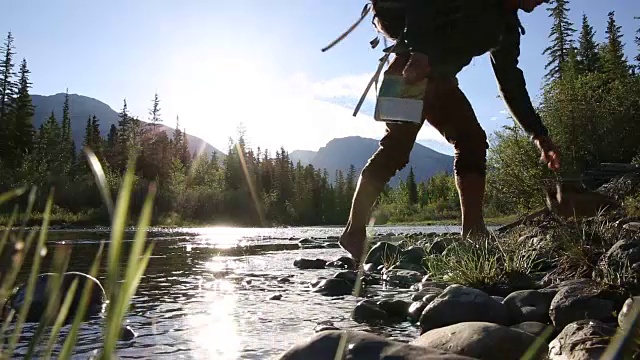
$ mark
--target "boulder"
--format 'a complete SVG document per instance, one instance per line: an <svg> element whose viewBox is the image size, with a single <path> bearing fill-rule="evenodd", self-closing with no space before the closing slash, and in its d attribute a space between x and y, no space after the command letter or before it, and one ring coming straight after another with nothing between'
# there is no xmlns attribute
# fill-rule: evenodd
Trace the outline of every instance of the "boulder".
<svg viewBox="0 0 640 360"><path fill-rule="evenodd" d="M520 290L510 294L505 298L503 302L506 306L512 323L518 323L532 321L545 323L549 323L549 310L553 299L557 292L554 290Z"/></svg>
<svg viewBox="0 0 640 360"><path fill-rule="evenodd" d="M311 259L299 258L295 260L294 261L294 266L302 270L311 269L325 269L327 262L326 260L318 259Z"/></svg>
<svg viewBox="0 0 640 360"><path fill-rule="evenodd" d="M412 342L411 344L449 351L456 354L481 359L503 360L521 359L537 338L528 333L493 323L481 322L464 322L428 331ZM532 359L544 359L548 350L545 342Z"/></svg>
<svg viewBox="0 0 640 360"><path fill-rule="evenodd" d="M425 309L420 318L420 325L422 334L430 330L463 322L487 322L502 325L507 325L509 321L508 313L505 305L492 298L485 292L472 288L460 285L452 285L447 288L430 303Z"/></svg>
<svg viewBox="0 0 640 360"><path fill-rule="evenodd" d="M53 295L49 290L49 282L59 279L58 300L53 312L54 318L46 322L54 321L65 298L74 280L77 280L77 287L68 310L68 314L64 322L69 323L75 318L75 314L80 310L80 304L83 291L86 286L91 286L91 291L87 307L85 313L84 320L97 316L103 313L107 298L104 288L97 279L86 274L78 272L67 272L62 274L62 279L58 278L61 275L53 273L44 273L37 276L36 280L31 304L25 320L27 322L38 322L44 318L45 310ZM27 284L23 284L16 289L10 296L7 303L8 307L19 312L24 305L27 289Z"/></svg>
<svg viewBox="0 0 640 360"><path fill-rule="evenodd" d="M473 360L474 358L454 354L445 351L393 341L377 335L360 331L326 330L315 334L308 339L300 342L275 358L275 360L324 360L336 358L354 360L380 360L385 359L392 360ZM336 357L340 352L343 357Z"/></svg>
<svg viewBox="0 0 640 360"><path fill-rule="evenodd" d="M605 322L616 322L614 312L618 310L616 303L609 292L604 289L594 281L590 280L584 280L571 283L560 288L550 304L549 315L554 325L558 329L562 329L570 323L580 320L588 319L599 320Z"/></svg>
<svg viewBox="0 0 640 360"><path fill-rule="evenodd" d="M600 359L605 351L616 331L615 327L611 327L597 320L581 320L569 323L549 345L548 359L553 360L575 360Z"/></svg>

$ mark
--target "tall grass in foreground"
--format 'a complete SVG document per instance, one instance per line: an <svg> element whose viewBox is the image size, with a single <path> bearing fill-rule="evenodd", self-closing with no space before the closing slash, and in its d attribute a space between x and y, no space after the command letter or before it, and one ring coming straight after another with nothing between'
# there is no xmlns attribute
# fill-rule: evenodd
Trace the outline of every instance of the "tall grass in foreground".
<svg viewBox="0 0 640 360"><path fill-rule="evenodd" d="M48 272L55 274L49 282L48 302L43 316L31 338L21 338L21 334L30 305L33 299L37 276L41 273L41 262L47 253L46 239L53 201L53 189L49 194L40 230L27 231L26 225L35 203L35 189L31 190L25 212L20 216L16 205L0 239L0 256L11 252L11 266L0 277L0 310L4 309L9 296L15 286L16 278L31 250L33 258L27 282L25 301L19 312L9 311L0 325L0 359L13 358L18 342L28 342L25 358L60 359L70 359L78 338L80 326L84 320L93 283L88 281L83 289L79 289L76 278L66 294L60 294L58 286L67 267L70 255L67 247L58 247L53 254L51 267ZM103 256L103 249L107 246L106 267L106 281L103 285L108 301L103 330L103 340L98 359L111 359L115 357L116 344L121 334L121 326L132 297L146 268L153 248L153 244L146 245L146 232L150 223L153 201L156 191L155 186L151 186L140 214L134 239L125 267L121 268L120 261L124 256L122 248L134 178L134 160L130 161L114 208L102 167L91 150L84 149L97 184L111 216L111 235L108 244L103 242L90 267L88 275L96 278ZM75 292L80 292L81 300L70 324L65 324ZM0 205L25 193L25 189L16 189L0 196ZM65 339L59 339L61 330L65 326L69 327ZM19 216L22 224L16 229ZM13 325L13 331L9 333L10 325Z"/></svg>

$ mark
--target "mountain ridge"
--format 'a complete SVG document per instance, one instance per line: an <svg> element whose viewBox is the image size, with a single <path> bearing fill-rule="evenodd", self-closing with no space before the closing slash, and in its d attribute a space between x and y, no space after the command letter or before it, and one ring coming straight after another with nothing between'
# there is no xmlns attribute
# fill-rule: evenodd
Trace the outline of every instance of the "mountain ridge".
<svg viewBox="0 0 640 360"><path fill-rule="evenodd" d="M112 124L117 126L118 122L118 112L105 103L95 98L77 94L69 94L69 102L72 137L78 150L84 139L85 128L87 119L95 114L100 123L100 131L102 136L106 137ZM37 94L31 95L35 111L33 122L36 129L47 120L52 111L60 123L62 116L62 110L66 93L59 93L51 95L41 95ZM219 155L224 156L224 153L204 140L196 136L191 134L187 130L187 137L189 144L189 149L192 154L202 151L208 154L215 152ZM163 124L158 124L159 128L165 131L170 138L174 135L175 129ZM145 123L149 122L141 119Z"/></svg>

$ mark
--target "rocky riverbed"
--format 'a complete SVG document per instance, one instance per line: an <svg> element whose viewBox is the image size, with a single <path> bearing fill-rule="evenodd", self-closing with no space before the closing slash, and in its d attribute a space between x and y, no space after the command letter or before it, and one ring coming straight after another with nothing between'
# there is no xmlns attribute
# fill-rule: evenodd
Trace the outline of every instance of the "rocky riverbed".
<svg viewBox="0 0 640 360"><path fill-rule="evenodd" d="M382 359L384 355L399 359L519 359L529 355L531 359L600 359L616 332L632 321L628 318L633 304L640 301L636 278L640 267L640 222L633 218L597 217L572 223L551 219L535 226L522 226L506 234L490 238L483 244L463 243L457 234L392 234L375 239L362 268L358 271L354 260L348 257L333 259L298 259L291 265L301 269L337 268L334 276L311 283L314 293L328 298L354 294L361 298L350 314L354 321L371 325L404 326L408 323L415 328L415 338L409 341L352 330L342 331L328 322L318 327L316 336L295 346L279 359L331 359L340 347L340 339L346 337L346 351L355 359ZM392 298L379 296L376 285L410 290ZM300 241L301 246L319 246L318 240L305 239ZM433 266L432 262L443 262L450 267Z"/></svg>

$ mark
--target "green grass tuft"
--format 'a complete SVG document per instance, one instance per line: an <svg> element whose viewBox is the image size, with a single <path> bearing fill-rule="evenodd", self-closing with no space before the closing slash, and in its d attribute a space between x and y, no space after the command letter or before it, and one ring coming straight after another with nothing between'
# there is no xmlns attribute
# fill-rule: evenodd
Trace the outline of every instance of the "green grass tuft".
<svg viewBox="0 0 640 360"><path fill-rule="evenodd" d="M68 359L72 356L78 337L80 326L84 320L93 284L90 280L81 290L76 278L66 294L60 294L56 285L60 282L69 262L69 252L60 246L51 255L53 259L50 272L57 275L49 282L48 303L43 317L32 336L26 340L20 337L34 293L37 277L41 272L41 262L48 252L46 243L53 207L53 190L49 195L45 210L42 215L42 223L37 231L27 229L35 199L35 189L31 190L26 208L21 215L17 207L3 225L5 229L0 237L0 256L10 259L11 265L0 268L0 309L5 309L6 302L16 285L15 281L29 253L33 253L26 285L25 304L17 314L11 309L0 322L0 358L12 358L19 342L29 341L25 358ZM115 205L111 205L111 199L100 164L90 150L85 150L102 195L111 216L111 236L109 242L103 242L91 265L88 276L97 277L105 246L108 250L105 289L108 300L107 310L103 329L103 339L99 359L110 359L115 357L116 345L121 335L123 320L151 256L153 244L147 244L146 235L152 216L153 202L156 190L155 186L151 186L138 220L134 239L126 261L122 249L123 238L129 215L129 201L132 192L134 161L130 161ZM81 301L70 325L65 323L73 297L77 291L81 291ZM0 194L0 204L17 198L26 192L23 188ZM58 338L64 325L69 327L56 355L56 345L62 340ZM22 224L16 232L15 226L20 219Z"/></svg>

